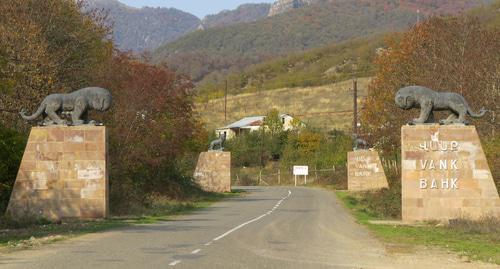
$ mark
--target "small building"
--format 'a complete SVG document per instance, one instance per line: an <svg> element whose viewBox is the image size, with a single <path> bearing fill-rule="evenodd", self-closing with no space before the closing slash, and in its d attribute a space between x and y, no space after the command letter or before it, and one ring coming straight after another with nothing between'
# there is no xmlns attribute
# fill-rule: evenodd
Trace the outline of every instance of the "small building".
<svg viewBox="0 0 500 269"><path fill-rule="evenodd" d="M265 116L252 116L250 117L246 117L228 125L224 127L218 128L215 130L217 136L222 136L220 135L226 134L226 139L231 139L237 136L245 133L249 133L255 131L260 130L265 120ZM281 114L280 116L283 126L283 130L287 131L293 129L294 127L292 123L294 119L293 117L287 114Z"/></svg>

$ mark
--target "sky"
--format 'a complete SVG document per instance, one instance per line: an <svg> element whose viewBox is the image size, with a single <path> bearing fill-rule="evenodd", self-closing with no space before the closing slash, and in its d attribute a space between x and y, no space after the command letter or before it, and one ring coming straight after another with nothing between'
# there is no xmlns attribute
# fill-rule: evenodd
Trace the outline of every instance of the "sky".
<svg viewBox="0 0 500 269"><path fill-rule="evenodd" d="M276 0L118 0L121 2L130 6L137 7L139 8L144 6L157 7L171 7L185 11L195 15L200 18L203 18L205 15L214 14L226 9L234 9L240 5L246 3L272 3Z"/></svg>

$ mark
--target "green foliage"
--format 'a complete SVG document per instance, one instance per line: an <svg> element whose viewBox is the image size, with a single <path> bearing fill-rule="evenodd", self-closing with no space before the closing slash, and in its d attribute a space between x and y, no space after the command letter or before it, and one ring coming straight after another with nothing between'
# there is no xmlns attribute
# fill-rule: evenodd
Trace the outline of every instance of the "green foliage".
<svg viewBox="0 0 500 269"><path fill-rule="evenodd" d="M282 182L290 180L290 172L294 165L308 165L311 171L320 170L329 170L326 174L316 174L319 184L333 184L338 188L346 188L346 164L347 152L351 150L351 138L340 131L332 131L327 133L297 125L295 129L288 131L283 131L281 121L276 110L270 110L266 116L265 124L276 125L272 128L268 127L261 130L240 135L228 141L226 146L232 153L232 164L240 184L257 184L256 177L261 171L264 176L274 174L279 169L282 174ZM276 174L269 179L275 182Z"/></svg>
<svg viewBox="0 0 500 269"><path fill-rule="evenodd" d="M330 169L334 166L338 168L345 166L347 159L347 152L352 150L351 144L352 144L351 138L340 131L332 131L327 134L317 131L309 129L305 129L298 132L291 132L288 137L288 142L284 148L283 157L283 167L290 168L296 164L306 165L320 169Z"/></svg>
<svg viewBox="0 0 500 269"><path fill-rule="evenodd" d="M270 154L268 148L264 147L264 141L268 141L268 134L260 132L251 132L251 133L240 135L226 142L226 147L228 151L231 151L232 159L232 166L237 167L252 167L261 166L263 162L268 161Z"/></svg>
<svg viewBox="0 0 500 269"><path fill-rule="evenodd" d="M270 155L274 160L279 159L282 152L282 149L287 139L287 135L284 131L283 127L283 123L278 110L276 109L271 109L267 114L263 124L266 126L266 130L268 135L267 139L265 141L268 147Z"/></svg>
<svg viewBox="0 0 500 269"><path fill-rule="evenodd" d="M0 124L0 212L4 212L8 204L13 185L15 181L25 146L26 141L24 137L16 131L8 129Z"/></svg>
<svg viewBox="0 0 500 269"><path fill-rule="evenodd" d="M500 135L497 135L490 138L492 139L485 139L481 142L488 161L489 167L491 170L496 186L497 190L500 191Z"/></svg>

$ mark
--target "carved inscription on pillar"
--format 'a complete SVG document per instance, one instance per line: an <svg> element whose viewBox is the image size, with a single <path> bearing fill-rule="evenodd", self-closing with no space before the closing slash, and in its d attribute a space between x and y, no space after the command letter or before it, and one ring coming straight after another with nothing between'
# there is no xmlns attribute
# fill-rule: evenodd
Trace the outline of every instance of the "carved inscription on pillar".
<svg viewBox="0 0 500 269"><path fill-rule="evenodd" d="M388 187L388 183L377 151L369 150L358 150L348 153L348 190L353 191L363 191L379 189Z"/></svg>
<svg viewBox="0 0 500 269"><path fill-rule="evenodd" d="M485 216L498 216L500 212L500 204L496 188L476 131L475 126L462 126L418 125L420 126L402 126L402 219L409 222L431 220L440 220L445 221L457 218L478 219Z"/></svg>

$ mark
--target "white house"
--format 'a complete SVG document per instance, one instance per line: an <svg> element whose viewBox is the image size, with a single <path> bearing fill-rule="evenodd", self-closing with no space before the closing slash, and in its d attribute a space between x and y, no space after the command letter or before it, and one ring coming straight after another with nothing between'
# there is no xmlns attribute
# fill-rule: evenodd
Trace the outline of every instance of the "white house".
<svg viewBox="0 0 500 269"><path fill-rule="evenodd" d="M231 139L238 135L255 131L259 130L262 126L266 116L253 116L251 117L246 117L228 125L224 127L218 128L215 130L217 136L222 136L220 135L226 134L226 139ZM280 116L283 126L283 130L287 131L293 129L294 127L291 122L295 119L293 117L287 114L281 114Z"/></svg>

